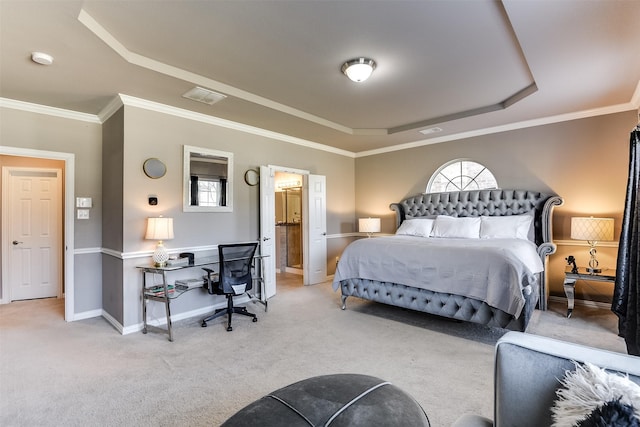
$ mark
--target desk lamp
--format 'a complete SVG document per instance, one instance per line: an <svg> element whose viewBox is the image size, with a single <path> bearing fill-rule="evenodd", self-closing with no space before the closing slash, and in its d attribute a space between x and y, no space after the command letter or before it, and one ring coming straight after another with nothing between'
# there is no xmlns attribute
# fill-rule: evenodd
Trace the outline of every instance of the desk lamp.
<svg viewBox="0 0 640 427"><path fill-rule="evenodd" d="M614 218L577 217L571 218L571 238L577 240L586 240L590 247L589 253L590 257L588 272L592 274L601 273L602 269L598 267L598 262L596 258L596 246L599 241L609 241L613 240L614 226Z"/></svg>
<svg viewBox="0 0 640 427"><path fill-rule="evenodd" d="M359 232L366 232L369 238L371 237L372 233L380 232L381 227L380 224L380 218L359 218Z"/></svg>
<svg viewBox="0 0 640 427"><path fill-rule="evenodd" d="M145 239L154 240L158 240L158 243L153 255L152 258L156 267L164 267L169 258L168 252L167 251L163 244L163 240L174 239L173 224L173 218L157 217L150 217L148 220Z"/></svg>

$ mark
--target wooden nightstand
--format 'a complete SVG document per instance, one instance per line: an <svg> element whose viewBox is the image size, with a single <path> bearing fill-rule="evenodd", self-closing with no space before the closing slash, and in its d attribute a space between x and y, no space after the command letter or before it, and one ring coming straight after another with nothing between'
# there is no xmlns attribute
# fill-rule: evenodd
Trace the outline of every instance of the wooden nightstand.
<svg viewBox="0 0 640 427"><path fill-rule="evenodd" d="M585 267L578 267L578 273L572 272L572 266L567 266L565 271L564 288L568 304L567 317L570 318L574 307L575 288L577 280L593 281L614 283L616 278L616 269L605 269L600 273L589 273Z"/></svg>

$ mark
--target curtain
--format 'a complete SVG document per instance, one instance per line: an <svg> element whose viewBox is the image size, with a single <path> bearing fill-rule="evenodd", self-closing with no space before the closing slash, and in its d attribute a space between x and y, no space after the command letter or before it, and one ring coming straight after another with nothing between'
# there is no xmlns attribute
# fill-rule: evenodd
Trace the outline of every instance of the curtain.
<svg viewBox="0 0 640 427"><path fill-rule="evenodd" d="M640 316L639 312L640 292L638 281L640 274L640 244L639 237L640 207L638 203L640 176L640 162L638 148L640 141L640 124L631 132L630 143L630 158L629 173L622 227L618 251L617 268L612 307L612 311L619 317L619 335L625 339L628 353L634 355L640 355Z"/></svg>

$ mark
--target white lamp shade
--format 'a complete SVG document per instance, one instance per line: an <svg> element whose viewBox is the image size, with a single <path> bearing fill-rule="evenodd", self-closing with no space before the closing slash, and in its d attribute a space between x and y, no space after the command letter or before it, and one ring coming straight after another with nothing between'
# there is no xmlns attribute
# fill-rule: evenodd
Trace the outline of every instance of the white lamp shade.
<svg viewBox="0 0 640 427"><path fill-rule="evenodd" d="M380 232L380 218L359 218L359 232L373 233Z"/></svg>
<svg viewBox="0 0 640 427"><path fill-rule="evenodd" d="M154 240L159 240L159 241L172 239L174 238L173 225L173 218L157 217L148 218L147 228L146 232L145 239Z"/></svg>
<svg viewBox="0 0 640 427"><path fill-rule="evenodd" d="M597 241L609 241L613 240L614 232L614 218L574 217L573 217L571 220L571 238L576 240Z"/></svg>

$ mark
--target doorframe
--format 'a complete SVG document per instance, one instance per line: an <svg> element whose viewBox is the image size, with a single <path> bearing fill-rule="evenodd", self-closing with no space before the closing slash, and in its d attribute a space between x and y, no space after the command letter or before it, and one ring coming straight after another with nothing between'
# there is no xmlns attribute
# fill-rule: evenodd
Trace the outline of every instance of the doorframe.
<svg viewBox="0 0 640 427"><path fill-rule="evenodd" d="M75 315L74 304L74 209L75 189L74 185L75 179L75 154L70 153L47 151L23 148L0 146L0 155L12 155L16 156L58 160L64 161L63 202L64 228L63 235L63 249L64 267L63 274L65 306L65 321L69 322L74 320ZM4 279L5 274L3 272L2 289L2 297L0 304L5 304L10 302L8 296L8 285ZM3 241L6 240L6 231L4 226L5 220L4 210L7 208L3 202L3 227L2 229ZM3 192L3 200L5 195Z"/></svg>
<svg viewBox="0 0 640 427"><path fill-rule="evenodd" d="M310 175L310 171L288 167L272 165L270 164L266 166L274 172L273 178L275 181L275 173L279 172L284 173L290 173L303 176L302 195L301 200L302 206L302 255L304 260L305 253L308 257L309 248L308 235L308 229L309 225L308 218L308 212L306 212L306 201L305 197L308 197L308 182L304 177ZM304 262L303 260L303 283L307 283L304 280L305 277ZM272 261L275 268L275 256ZM273 225L275 231L275 222Z"/></svg>

